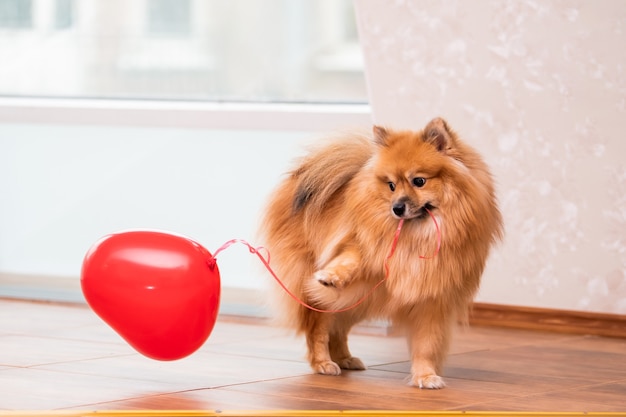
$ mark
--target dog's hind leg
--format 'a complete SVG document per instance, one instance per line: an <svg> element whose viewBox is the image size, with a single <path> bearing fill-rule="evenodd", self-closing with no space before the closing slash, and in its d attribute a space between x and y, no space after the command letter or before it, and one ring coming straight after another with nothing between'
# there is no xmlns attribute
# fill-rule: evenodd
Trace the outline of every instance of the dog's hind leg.
<svg viewBox="0 0 626 417"><path fill-rule="evenodd" d="M308 359L313 370L317 373L327 375L341 375L341 369L339 365L332 360L329 347L330 341L330 331L334 317L330 314L310 311L306 311L306 338L308 349Z"/></svg>
<svg viewBox="0 0 626 417"><path fill-rule="evenodd" d="M355 321L352 316L343 314L345 315L336 316L329 336L329 349L332 360L339 365L341 369L358 370L364 370L367 368L360 359L351 355L348 346L348 334Z"/></svg>

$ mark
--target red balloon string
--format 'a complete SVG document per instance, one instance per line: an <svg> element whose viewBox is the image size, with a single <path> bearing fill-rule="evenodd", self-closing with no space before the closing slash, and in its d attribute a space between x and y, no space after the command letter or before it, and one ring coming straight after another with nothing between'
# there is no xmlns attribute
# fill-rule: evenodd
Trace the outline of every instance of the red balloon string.
<svg viewBox="0 0 626 417"><path fill-rule="evenodd" d="M435 217L432 213L431 211L426 208L424 208L428 213L433 221L434 224L436 229L437 235L437 246L434 252L431 256L427 256L421 255L418 257L421 259L433 259L439 252L441 245L441 234L440 230L439 225ZM394 249L395 247L395 240L394 242Z"/></svg>
<svg viewBox="0 0 626 417"><path fill-rule="evenodd" d="M360 299L353 304L347 307L339 309L320 309L306 303L291 291L287 287L271 268L270 263L270 254L268 250L261 246L256 248L243 239L233 239L228 241L215 251L209 265L210 268L214 268L216 264L216 258L219 253L236 243L242 244L248 247L250 253L255 254L280 286L290 296L297 302L306 308L321 313L341 313L352 309L363 303L374 291L388 279L389 273L388 262L394 255L404 221L405 220L400 218L389 253L384 262L385 272L385 276L377 283ZM441 244L441 232L437 220L430 210L425 209L428 213L433 221L437 232L437 246L433 254L428 257L420 254L419 259L432 259L438 254ZM259 252L263 249L267 254L266 258Z"/></svg>

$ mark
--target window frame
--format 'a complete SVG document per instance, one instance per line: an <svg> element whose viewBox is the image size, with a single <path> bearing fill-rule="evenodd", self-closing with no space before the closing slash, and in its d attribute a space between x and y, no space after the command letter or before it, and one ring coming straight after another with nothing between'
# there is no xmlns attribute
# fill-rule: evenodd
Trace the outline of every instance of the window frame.
<svg viewBox="0 0 626 417"><path fill-rule="evenodd" d="M268 103L140 100L0 97L0 123L11 124L49 124L123 126L134 127L218 129L255 130L330 131L340 129L366 127L372 126L371 108L368 104Z"/></svg>

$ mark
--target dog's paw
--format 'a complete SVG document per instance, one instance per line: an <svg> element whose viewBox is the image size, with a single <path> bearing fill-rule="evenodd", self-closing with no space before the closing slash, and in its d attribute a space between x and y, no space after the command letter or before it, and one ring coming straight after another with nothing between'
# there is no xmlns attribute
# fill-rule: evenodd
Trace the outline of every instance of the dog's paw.
<svg viewBox="0 0 626 417"><path fill-rule="evenodd" d="M345 286L345 280L341 279L334 271L326 270L319 270L314 273L314 278L321 284L327 287L342 288Z"/></svg>
<svg viewBox="0 0 626 417"><path fill-rule="evenodd" d="M358 358L356 357L349 357L338 361L338 365L343 369L354 370L363 370L367 369L363 362Z"/></svg>
<svg viewBox="0 0 626 417"><path fill-rule="evenodd" d="M324 361L311 365L314 371L319 374L336 376L341 374L341 370L340 366L336 363L332 361Z"/></svg>
<svg viewBox="0 0 626 417"><path fill-rule="evenodd" d="M443 389L446 385L444 381L440 376L433 374L430 375L414 376L411 381L411 385L418 387L421 389Z"/></svg>

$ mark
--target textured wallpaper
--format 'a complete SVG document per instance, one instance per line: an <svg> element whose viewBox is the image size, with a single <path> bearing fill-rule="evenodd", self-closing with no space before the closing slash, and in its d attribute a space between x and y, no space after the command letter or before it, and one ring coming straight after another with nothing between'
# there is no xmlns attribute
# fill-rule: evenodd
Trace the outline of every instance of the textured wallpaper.
<svg viewBox="0 0 626 417"><path fill-rule="evenodd" d="M506 237L490 259L477 300L483 302L626 314L626 2L616 0L589 1L401 1L355 0L360 36L364 50L370 98L376 124L420 130L432 117L442 115L457 132L484 155L497 181L498 196L505 220Z"/></svg>

